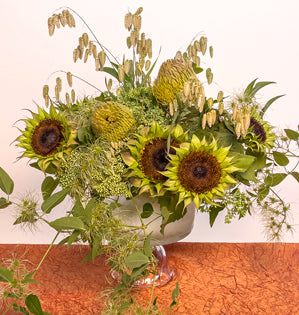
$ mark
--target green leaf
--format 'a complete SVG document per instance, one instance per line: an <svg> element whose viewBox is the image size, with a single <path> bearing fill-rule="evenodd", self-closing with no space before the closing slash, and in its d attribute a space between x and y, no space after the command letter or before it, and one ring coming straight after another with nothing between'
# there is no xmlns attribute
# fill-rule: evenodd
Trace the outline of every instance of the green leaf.
<svg viewBox="0 0 299 315"><path fill-rule="evenodd" d="M11 203L10 201L2 197L0 199L0 209L2 209L8 207Z"/></svg>
<svg viewBox="0 0 299 315"><path fill-rule="evenodd" d="M61 217L49 223L49 225L58 231L74 229L81 230L85 229L84 228L84 224L82 220L80 218L76 217Z"/></svg>
<svg viewBox="0 0 299 315"><path fill-rule="evenodd" d="M299 138L299 133L291 129L284 129L284 130L286 134L289 139L297 141Z"/></svg>
<svg viewBox="0 0 299 315"><path fill-rule="evenodd" d="M20 306L14 303L13 306L14 311L27 315L30 315L26 308L22 306Z"/></svg>
<svg viewBox="0 0 299 315"><path fill-rule="evenodd" d="M125 302L122 304L120 306L118 310L120 313L129 307L133 304L133 300L131 297L131 300L127 302Z"/></svg>
<svg viewBox="0 0 299 315"><path fill-rule="evenodd" d="M148 256L147 256L141 252L135 252L125 258L125 263L127 266L128 267L132 269L137 268L143 265L148 263L149 261L149 260Z"/></svg>
<svg viewBox="0 0 299 315"><path fill-rule="evenodd" d="M5 193L8 195L9 195L13 192L14 184L13 180L10 177L0 166L0 189Z"/></svg>
<svg viewBox="0 0 299 315"><path fill-rule="evenodd" d="M290 174L296 179L299 184L299 173L297 172L291 172Z"/></svg>
<svg viewBox="0 0 299 315"><path fill-rule="evenodd" d="M109 74L115 78L119 81L119 78L118 73L114 68L108 67L103 67L103 72L105 72Z"/></svg>
<svg viewBox="0 0 299 315"><path fill-rule="evenodd" d="M252 92L254 85L258 78L255 79L251 82L249 84L244 91L244 95L249 96Z"/></svg>
<svg viewBox="0 0 299 315"><path fill-rule="evenodd" d="M261 201L269 194L270 188L267 186L261 186L263 187L259 188L258 193L258 200Z"/></svg>
<svg viewBox="0 0 299 315"><path fill-rule="evenodd" d="M57 186L58 184L58 180L56 180L52 177L51 176L47 176L42 183L41 188L43 199L44 200L48 199L51 195Z"/></svg>
<svg viewBox="0 0 299 315"><path fill-rule="evenodd" d="M144 239L143 251L146 256L150 258L152 255L153 249L152 251L151 244L151 237L152 231L150 234L146 236L145 241Z"/></svg>
<svg viewBox="0 0 299 315"><path fill-rule="evenodd" d="M153 207L151 203L145 203L143 206L143 212L141 213L141 217L143 218L147 218L151 216L154 211Z"/></svg>
<svg viewBox="0 0 299 315"><path fill-rule="evenodd" d="M13 272L9 270L3 266L0 265L0 274L1 278L0 280L4 282L12 282L13 280Z"/></svg>
<svg viewBox="0 0 299 315"><path fill-rule="evenodd" d="M40 302L37 296L32 294L31 294L27 296L25 300L25 303L29 311L33 313L35 315L44 315L44 311L43 313Z"/></svg>
<svg viewBox="0 0 299 315"><path fill-rule="evenodd" d="M84 212L84 208L80 200L81 199L77 199L75 203L75 204L72 209L72 213L74 217L78 217L82 216L82 215Z"/></svg>
<svg viewBox="0 0 299 315"><path fill-rule="evenodd" d="M192 62L192 67L194 72L197 74L201 73L203 70L204 69L196 65L196 63Z"/></svg>
<svg viewBox="0 0 299 315"><path fill-rule="evenodd" d="M141 276L145 270L149 267L149 263L145 263L147 264L144 264L139 267L134 268L132 271L131 276L130 274L131 280L132 283L135 279L140 278L140 274Z"/></svg>
<svg viewBox="0 0 299 315"><path fill-rule="evenodd" d="M80 230L75 230L75 232L74 230L70 236L69 236L67 241L68 245L69 248L73 242L77 241L78 237L80 234L81 233Z"/></svg>
<svg viewBox="0 0 299 315"><path fill-rule="evenodd" d="M256 84L252 89L248 96L251 98L254 97L257 92L262 88L270 84L273 84L277 82L271 81L263 81L256 83Z"/></svg>
<svg viewBox="0 0 299 315"><path fill-rule="evenodd" d="M64 200L68 193L69 193L70 189L64 189L54 194L47 199L42 203L41 208L44 213L50 213L52 209Z"/></svg>
<svg viewBox="0 0 299 315"><path fill-rule="evenodd" d="M218 206L211 206L209 210L209 215L210 227L212 227L214 223L217 216L218 216L219 212L223 210L225 207L224 205L220 205Z"/></svg>
<svg viewBox="0 0 299 315"><path fill-rule="evenodd" d="M275 173L277 174L272 174L267 176L265 179L265 184L271 186L275 186L279 184L286 178L287 174L283 173Z"/></svg>
<svg viewBox="0 0 299 315"><path fill-rule="evenodd" d="M95 198L91 198L93 199L90 199L86 206L84 211L83 214L84 220L87 224L91 222L92 216L92 215L94 208L95 207L97 202Z"/></svg>
<svg viewBox="0 0 299 315"><path fill-rule="evenodd" d="M277 164L281 166L285 166L289 163L289 159L286 156L286 155L280 152L278 152L274 151L273 154L274 159Z"/></svg>
<svg viewBox="0 0 299 315"><path fill-rule="evenodd" d="M170 308L172 308L174 306L178 305L178 303L177 299L179 295L180 291L179 293L179 284L177 281L176 286L176 287L172 292L172 303L170 304Z"/></svg>
<svg viewBox="0 0 299 315"><path fill-rule="evenodd" d="M27 274L26 274L22 281L22 283L41 283L37 281L32 278L35 274L35 271L32 272Z"/></svg>
<svg viewBox="0 0 299 315"><path fill-rule="evenodd" d="M286 95L279 95L277 96L272 98L268 101L267 102L264 106L260 112L260 115L262 119L263 117L263 116L266 111L274 101L275 101L279 98L284 96Z"/></svg>

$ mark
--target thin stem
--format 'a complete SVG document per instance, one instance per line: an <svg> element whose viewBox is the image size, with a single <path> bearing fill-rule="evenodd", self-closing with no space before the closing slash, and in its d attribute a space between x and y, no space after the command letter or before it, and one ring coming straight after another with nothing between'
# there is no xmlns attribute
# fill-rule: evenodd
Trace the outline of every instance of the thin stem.
<svg viewBox="0 0 299 315"><path fill-rule="evenodd" d="M106 50L112 57L116 62L118 65L119 63L115 56L104 46L103 46L97 38L95 34L89 26L81 16L74 10L69 7L64 7L67 9L71 11L77 15L82 21L88 29L94 38L95 40L102 49L102 50ZM107 54L107 59L108 59L111 65L112 65L112 63L108 55ZM62 7L57 10L64 8Z"/></svg>
<svg viewBox="0 0 299 315"><path fill-rule="evenodd" d="M12 307L17 301L19 299L15 299L8 307L2 314L3 315L5 315Z"/></svg>

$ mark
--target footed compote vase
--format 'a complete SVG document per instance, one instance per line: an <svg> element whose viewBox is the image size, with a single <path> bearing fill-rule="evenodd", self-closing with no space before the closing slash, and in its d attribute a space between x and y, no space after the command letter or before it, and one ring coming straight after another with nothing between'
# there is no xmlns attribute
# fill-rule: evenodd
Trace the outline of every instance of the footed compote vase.
<svg viewBox="0 0 299 315"><path fill-rule="evenodd" d="M188 206L186 214L180 219L166 225L163 235L161 232L162 217L159 202L153 202L153 198L146 194L134 197L134 200L127 200L121 196L117 201L122 205L114 210L114 215L120 218L124 224L130 226L141 227L142 225L136 206L142 213L143 205L150 202L152 204L154 211L152 215L148 218L142 219L143 223L147 226L146 231L147 236L151 233L151 245L154 249L153 253L156 260L156 271L155 275L150 274L146 277L140 279L135 282L133 286L142 287L150 287L154 284L156 286L161 286L166 284L175 276L175 271L172 265L168 261L165 250L163 246L169 244L182 240L192 231L196 209L193 203ZM141 228L136 231L139 237L141 247L144 239L144 232ZM118 272L112 271L112 277L116 280L119 276Z"/></svg>

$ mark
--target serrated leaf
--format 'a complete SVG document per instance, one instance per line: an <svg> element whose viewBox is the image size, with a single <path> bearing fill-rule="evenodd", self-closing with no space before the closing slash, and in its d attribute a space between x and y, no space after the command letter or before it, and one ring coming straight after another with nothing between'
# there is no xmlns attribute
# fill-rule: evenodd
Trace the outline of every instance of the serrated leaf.
<svg viewBox="0 0 299 315"><path fill-rule="evenodd" d="M2 197L0 199L0 209L3 209L9 206L11 203L10 201Z"/></svg>
<svg viewBox="0 0 299 315"><path fill-rule="evenodd" d="M143 247L143 251L146 256L150 258L152 255L153 249L152 251L151 244L151 236L152 232L148 235L147 235L144 241Z"/></svg>
<svg viewBox="0 0 299 315"><path fill-rule="evenodd" d="M131 274L130 276L132 280L133 281L141 276L145 270L149 267L149 263L145 263L147 264L144 264L139 267L133 269Z"/></svg>
<svg viewBox="0 0 299 315"><path fill-rule="evenodd" d="M83 230L84 228L84 224L82 220L80 218L76 217L61 217L49 223L49 225L58 231L75 229L79 230Z"/></svg>
<svg viewBox="0 0 299 315"><path fill-rule="evenodd" d="M265 186L261 187L258 191L258 200L261 201L269 194L270 188L268 186Z"/></svg>
<svg viewBox="0 0 299 315"><path fill-rule="evenodd" d="M72 213L74 217L78 217L82 216L82 215L84 212L84 208L80 200L81 199L77 199L75 203L75 204L72 209Z"/></svg>
<svg viewBox="0 0 299 315"><path fill-rule="evenodd" d="M289 139L297 141L299 138L299 134L298 132L291 129L284 129L284 130L286 134Z"/></svg>
<svg viewBox="0 0 299 315"><path fill-rule="evenodd" d="M172 308L172 307L177 305L178 304L177 299L179 295L180 291L179 293L179 284L177 281L176 286L176 287L172 292L172 303L170 304L170 308Z"/></svg>
<svg viewBox="0 0 299 315"><path fill-rule="evenodd" d="M285 166L289 163L289 159L286 156L286 155L280 152L278 152L274 151L273 154L274 159L277 164L281 166Z"/></svg>
<svg viewBox="0 0 299 315"><path fill-rule="evenodd" d="M43 199L44 200L48 199L51 195L57 186L58 184L58 180L56 180L52 177L51 176L47 176L42 183L41 188Z"/></svg>
<svg viewBox="0 0 299 315"><path fill-rule="evenodd" d="M13 192L14 184L13 180L10 177L4 170L4 169L0 167L0 189L5 193L8 195L9 195Z"/></svg>
<svg viewBox="0 0 299 315"><path fill-rule="evenodd" d="M44 311L43 313L40 302L37 296L32 294L29 294L25 299L25 303L29 311L33 313L35 315L44 315Z"/></svg>
<svg viewBox="0 0 299 315"><path fill-rule="evenodd" d="M25 315L29 315L29 313L25 307L21 306L18 305L14 303L13 306L14 311L21 313Z"/></svg>
<svg viewBox="0 0 299 315"><path fill-rule="evenodd" d="M272 174L267 176L265 179L265 184L271 186L275 186L279 184L286 178L287 174L283 173L275 173L277 174Z"/></svg>
<svg viewBox="0 0 299 315"><path fill-rule="evenodd" d="M147 218L151 216L154 211L153 207L151 203L145 203L143 206L143 212L141 213L141 217L143 218Z"/></svg>
<svg viewBox="0 0 299 315"><path fill-rule="evenodd" d="M35 272L36 271L34 271L30 273L25 275L25 276L22 281L22 283L40 283L32 278L34 276Z"/></svg>
<svg viewBox="0 0 299 315"><path fill-rule="evenodd" d="M127 266L128 267L132 269L137 268L143 265L148 263L149 259L146 255L141 252L135 252L125 258L125 263Z"/></svg>
<svg viewBox="0 0 299 315"><path fill-rule="evenodd" d="M4 278L4 282L12 282L13 280L13 272L9 270L3 266L0 265L0 275L3 280Z"/></svg>
<svg viewBox="0 0 299 315"><path fill-rule="evenodd" d="M41 208L44 213L50 213L53 208L63 201L69 192L71 190L67 189L64 189L54 194L47 199L42 203Z"/></svg>

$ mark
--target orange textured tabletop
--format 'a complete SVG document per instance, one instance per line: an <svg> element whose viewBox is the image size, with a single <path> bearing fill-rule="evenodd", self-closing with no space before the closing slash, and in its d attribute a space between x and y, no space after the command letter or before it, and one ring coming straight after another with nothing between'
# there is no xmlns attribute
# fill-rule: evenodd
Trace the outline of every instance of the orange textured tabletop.
<svg viewBox="0 0 299 315"><path fill-rule="evenodd" d="M166 311L171 301L171 293L178 280L180 289L179 305L166 314L218 314L244 314L295 315L299 314L299 244L235 243L176 243L165 246L169 262L175 267L176 275L174 279L164 287L155 289L154 296L158 296L157 304ZM74 245L68 249L64 246L52 248L46 259L36 275L36 280L41 281L42 285L32 285L35 294L39 296L44 310L54 315L100 314L103 307L103 301L100 297L103 290L109 286L110 270L106 264L104 257L99 257L93 262L81 263L83 259L89 251L88 246ZM31 262L27 267L33 269L38 263L48 247L47 245L0 245L0 255L2 259L11 257L13 253ZM148 302L150 294L150 289L142 289L135 293L138 298ZM1 315L4 306L0 304ZM9 315L18 313L8 311Z"/></svg>

